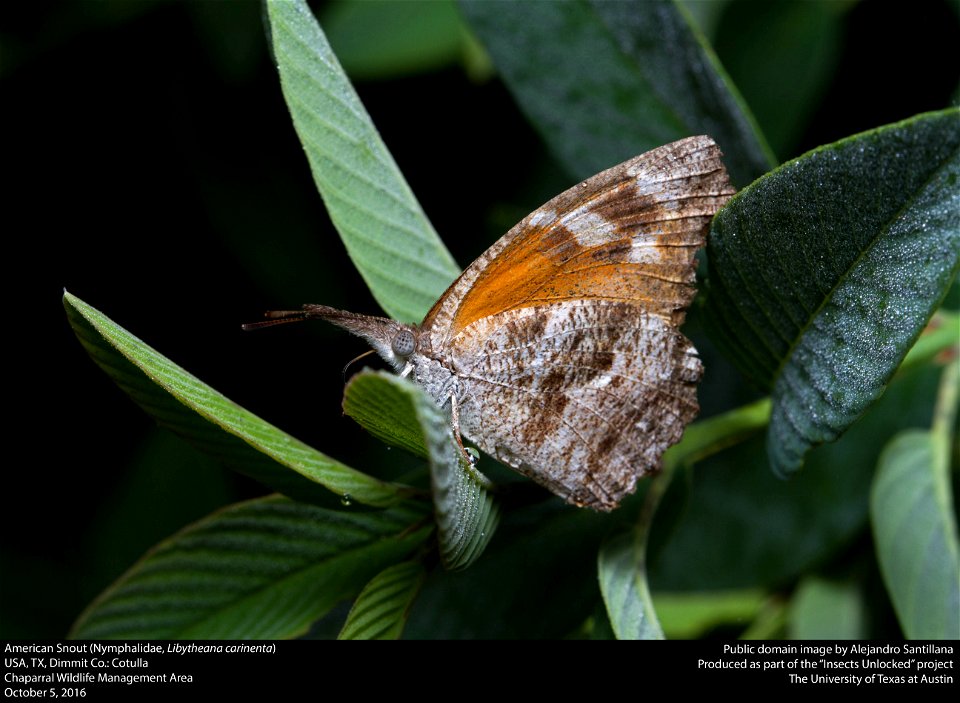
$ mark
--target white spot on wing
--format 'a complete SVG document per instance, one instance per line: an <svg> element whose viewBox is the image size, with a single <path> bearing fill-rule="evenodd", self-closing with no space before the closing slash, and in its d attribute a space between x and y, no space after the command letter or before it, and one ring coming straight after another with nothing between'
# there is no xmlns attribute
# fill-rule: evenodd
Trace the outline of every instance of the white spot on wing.
<svg viewBox="0 0 960 703"><path fill-rule="evenodd" d="M616 237L616 226L597 213L585 212L581 210L571 214L575 215L563 218L562 222L565 228L572 233L578 244L583 247L588 248L600 245Z"/></svg>
<svg viewBox="0 0 960 703"><path fill-rule="evenodd" d="M556 220L556 214L553 210L540 208L531 214L528 221L530 226L541 226L549 224Z"/></svg>
<svg viewBox="0 0 960 703"><path fill-rule="evenodd" d="M657 265L662 263L662 256L654 237L647 237L643 239L637 239L632 242L632 246L625 259L628 263L643 264L650 264Z"/></svg>

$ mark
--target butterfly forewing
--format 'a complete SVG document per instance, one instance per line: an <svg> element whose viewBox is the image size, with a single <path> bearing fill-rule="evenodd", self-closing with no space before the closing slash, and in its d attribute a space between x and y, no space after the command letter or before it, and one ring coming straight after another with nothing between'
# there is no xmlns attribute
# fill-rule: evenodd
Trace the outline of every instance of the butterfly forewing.
<svg viewBox="0 0 960 703"><path fill-rule="evenodd" d="M430 349L441 349L454 334L478 320L507 310L560 301L589 299L632 302L674 324L679 324L693 295L695 254L703 244L706 225L733 192L720 158L720 151L711 138L699 135L655 149L597 175L552 199L519 223L470 266L431 310L422 325Z"/></svg>

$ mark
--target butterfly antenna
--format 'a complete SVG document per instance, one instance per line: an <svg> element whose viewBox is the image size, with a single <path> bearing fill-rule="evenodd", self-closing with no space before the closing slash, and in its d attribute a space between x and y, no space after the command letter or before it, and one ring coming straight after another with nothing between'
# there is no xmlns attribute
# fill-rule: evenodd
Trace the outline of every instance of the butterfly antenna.
<svg viewBox="0 0 960 703"><path fill-rule="evenodd" d="M309 319L316 317L307 310L299 310L291 311L268 311L264 313L265 320L257 322L242 324L242 330L249 331Z"/></svg>

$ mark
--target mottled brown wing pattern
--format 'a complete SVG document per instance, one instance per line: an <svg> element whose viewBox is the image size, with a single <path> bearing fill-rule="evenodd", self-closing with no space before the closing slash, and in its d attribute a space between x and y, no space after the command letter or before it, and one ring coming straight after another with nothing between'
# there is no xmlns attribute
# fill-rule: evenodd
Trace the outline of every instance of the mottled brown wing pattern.
<svg viewBox="0 0 960 703"><path fill-rule="evenodd" d="M684 426L697 414L696 386L703 369L692 345L668 323L633 304L583 299L509 310L467 327L451 340L447 358L458 380L458 401L461 431L485 451L573 503L604 510L616 508L623 496L634 491L637 477L657 468L663 450L680 439Z"/></svg>

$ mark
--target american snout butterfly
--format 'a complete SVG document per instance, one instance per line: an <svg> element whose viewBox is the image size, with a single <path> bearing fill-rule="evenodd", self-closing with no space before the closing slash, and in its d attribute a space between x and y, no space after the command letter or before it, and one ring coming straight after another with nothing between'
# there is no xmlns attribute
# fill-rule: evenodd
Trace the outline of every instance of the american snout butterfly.
<svg viewBox="0 0 960 703"><path fill-rule="evenodd" d="M402 375L414 378L442 408L449 408L456 438L461 433L491 455L576 505L611 511L635 486L637 478L657 469L665 449L680 440L684 427L698 414L696 388L703 368L694 346L678 329L694 296L696 253L703 243L711 219L733 194L717 145L708 136L695 136L662 146L598 174L560 194L527 216L476 260L452 283L418 326L351 313L320 305L305 305L302 310L267 312L265 321L244 326L254 328L307 318L324 319L362 337Z"/></svg>

